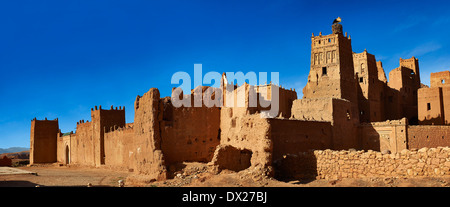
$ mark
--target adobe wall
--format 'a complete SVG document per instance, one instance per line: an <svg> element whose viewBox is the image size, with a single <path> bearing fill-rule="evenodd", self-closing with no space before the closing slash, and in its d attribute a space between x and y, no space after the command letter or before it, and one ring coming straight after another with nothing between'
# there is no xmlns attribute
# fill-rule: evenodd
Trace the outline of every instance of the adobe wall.
<svg viewBox="0 0 450 207"><path fill-rule="evenodd" d="M69 164L69 163L71 156L70 150L71 146L71 141L72 137L76 137L75 135L71 134L64 136L61 135L61 133L58 133L57 146L57 162ZM67 156L66 151L67 147L69 150L69 157L65 157Z"/></svg>
<svg viewBox="0 0 450 207"><path fill-rule="evenodd" d="M137 96L135 103L134 132L134 138L131 143L125 144L125 151L128 151L129 156L128 157L130 164L130 168L140 173L145 174L154 179L159 180L163 180L167 178L167 171L165 166L163 153L161 149L161 137L160 126L163 116L162 112L163 110L163 104L160 100L160 95L159 90L155 88L152 88L141 97Z"/></svg>
<svg viewBox="0 0 450 207"><path fill-rule="evenodd" d="M4 156L0 157L0 166L12 166L12 159L8 158L5 154Z"/></svg>
<svg viewBox="0 0 450 207"><path fill-rule="evenodd" d="M437 176L450 175L450 148L446 147L439 147L437 148L422 148L418 150L403 150L397 153L387 154L370 150L368 151L350 151L344 150L340 151L326 150L318 150L287 155L285 158L277 160L275 167L278 177L282 179L297 179L306 178L329 179L351 178L374 177L403 177L407 178L425 176Z"/></svg>
<svg viewBox="0 0 450 207"><path fill-rule="evenodd" d="M450 71L440 71L442 72L431 73L430 76L430 86L431 88L436 87L441 87L450 86Z"/></svg>
<svg viewBox="0 0 450 207"><path fill-rule="evenodd" d="M129 158L132 154L129 150L134 148L134 129L128 126L128 127L115 128L104 134L105 142L104 144L105 148L105 165L111 167L122 169L132 169L133 167L132 163L131 163Z"/></svg>
<svg viewBox="0 0 450 207"><path fill-rule="evenodd" d="M75 134L71 134L70 152L71 155L70 160L70 164L77 164L82 165L95 166L94 157L94 144L92 122L86 122L77 125L76 132Z"/></svg>
<svg viewBox="0 0 450 207"><path fill-rule="evenodd" d="M420 88L418 91L418 113L419 123L425 125L446 125L450 124L450 83L447 81L450 81L450 71L442 71L444 72L431 73L430 82L431 88Z"/></svg>
<svg viewBox="0 0 450 207"><path fill-rule="evenodd" d="M399 114L398 112L395 117L388 117L391 119L398 119L406 117L410 120L417 120L417 96L418 98L417 91L420 86L420 81L417 77L419 76L412 72L414 71L412 69L404 67L405 66L401 66L393 70L389 74L389 79L388 86L392 89L392 92L397 93L397 97L398 104L401 110Z"/></svg>
<svg viewBox="0 0 450 207"><path fill-rule="evenodd" d="M385 72L381 61L377 61L376 64L377 64L377 68L378 80L379 80L384 83L387 83L387 80Z"/></svg>
<svg viewBox="0 0 450 207"><path fill-rule="evenodd" d="M450 87L442 87L442 103L444 110L443 109L444 117L444 124L449 125L450 125Z"/></svg>
<svg viewBox="0 0 450 207"><path fill-rule="evenodd" d="M30 164L39 163L52 163L57 161L57 135L59 131L58 119L54 120L36 120L36 118L31 121L30 142Z"/></svg>
<svg viewBox="0 0 450 207"><path fill-rule="evenodd" d="M399 120L388 120L384 122L374 122L362 124L358 127L358 132L360 140L360 149L367 150L373 150L381 152L388 150L391 152L395 153L407 148L407 128L408 126L406 118Z"/></svg>
<svg viewBox="0 0 450 207"><path fill-rule="evenodd" d="M121 108L119 110L116 106L115 110L112 105L110 110L103 110L100 105L98 110L96 106L95 109L91 109L92 130L93 134L94 146L93 144L94 152L94 162L97 167L105 163L104 133L109 131L113 127L121 127L125 126L125 110Z"/></svg>
<svg viewBox="0 0 450 207"><path fill-rule="evenodd" d="M444 125L444 118L443 97L442 88L438 87L432 88L422 88L418 90L418 117L420 125L430 125L434 124L439 125Z"/></svg>
<svg viewBox="0 0 450 207"><path fill-rule="evenodd" d="M346 149L358 147L357 132L357 127L359 123L359 118L356 105L344 99L326 98L318 98L316 99L298 99L293 102L292 111L292 117L300 120L323 121L331 122L332 129L331 140L331 149Z"/></svg>
<svg viewBox="0 0 450 207"><path fill-rule="evenodd" d="M171 103L169 97L161 100L163 102L163 119L160 125L161 129L161 148L164 154L165 161L166 165L169 165L185 161L196 162L209 162L212 158L217 145L220 143L220 108L216 107L174 107Z"/></svg>
<svg viewBox="0 0 450 207"><path fill-rule="evenodd" d="M270 135L270 131L271 127L267 118L261 118L260 114L246 114L247 110L246 108L235 108L223 107L221 110L221 123L220 121L221 135L220 144L216 149L213 160L213 163L217 162L223 151L221 149L227 146L231 146L242 151L250 150L252 154L250 162L253 169L262 170L268 174L272 174L272 158L273 144Z"/></svg>
<svg viewBox="0 0 450 207"><path fill-rule="evenodd" d="M311 150L312 149L326 149L331 148L332 142L332 131L330 122L310 121L287 119L268 119L270 126L270 137L273 143L273 158L274 160L282 158L284 155L294 153Z"/></svg>
<svg viewBox="0 0 450 207"><path fill-rule="evenodd" d="M412 70L413 74L413 80L415 81L414 85L415 83L414 87L419 88L420 88L420 75L418 59L413 56L412 57L408 59L404 59L400 58L399 62L399 66L401 67L405 67Z"/></svg>
<svg viewBox="0 0 450 207"><path fill-rule="evenodd" d="M400 94L398 90L388 87L390 86L385 86L385 99L384 103L385 113L385 119L388 120L396 120L404 117L403 114L404 114L404 110L401 105L401 103Z"/></svg>
<svg viewBox="0 0 450 207"><path fill-rule="evenodd" d="M439 147L450 146L450 126L439 126L423 125L421 126L408 126L408 148L411 149L415 148L418 149L424 147L432 148L433 147Z"/></svg>
<svg viewBox="0 0 450 207"><path fill-rule="evenodd" d="M359 84L358 99L358 104L360 119L361 122L382 121L384 120L384 99L382 96L386 83L384 71L381 66L381 63L377 63L374 55L371 54L365 51L361 53L354 53L353 58L355 71L355 75ZM382 73L381 76L382 80L380 80L379 72Z"/></svg>
<svg viewBox="0 0 450 207"><path fill-rule="evenodd" d="M359 120L357 104L344 99L333 99L333 113L332 130L333 136L332 143L333 149L344 149L357 148L359 145L357 134L357 127L360 122Z"/></svg>
<svg viewBox="0 0 450 207"><path fill-rule="evenodd" d="M296 119L305 120L331 121L333 121L332 110L333 112L333 107L332 103L331 98L320 98L308 99L302 98L304 99L300 99L294 100L291 111L291 117Z"/></svg>

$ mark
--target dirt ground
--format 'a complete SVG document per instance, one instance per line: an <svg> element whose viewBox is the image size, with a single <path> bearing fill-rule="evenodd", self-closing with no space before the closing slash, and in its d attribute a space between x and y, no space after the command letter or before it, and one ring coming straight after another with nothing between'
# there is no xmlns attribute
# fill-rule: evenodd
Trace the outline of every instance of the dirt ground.
<svg viewBox="0 0 450 207"><path fill-rule="evenodd" d="M93 186L118 186L118 180L125 180L129 173L127 172L114 171L106 169L79 167L56 166L48 165L50 166L28 167L17 167L20 169L34 172L35 174L2 175L0 175L0 187L33 187L38 186L42 187L49 186L87 186L89 182Z"/></svg>
<svg viewBox="0 0 450 207"><path fill-rule="evenodd" d="M73 166L58 166L54 165L25 167L19 167L19 169L30 171L36 174L4 175L0 175L0 187L33 187L38 186L42 187L51 186L72 186L81 187L89 185L93 187L102 186L117 187L120 179L125 182L125 187L182 187L186 186L197 187L282 187L450 187L450 176L440 177L402 178L388 177L390 178L369 178L326 180L301 180L281 181L252 173L249 169L236 172L224 170L219 173L206 164L200 163L184 163L183 168L171 172L174 178L163 181L151 181L143 175L139 175L131 172L114 170L102 168L96 168Z"/></svg>

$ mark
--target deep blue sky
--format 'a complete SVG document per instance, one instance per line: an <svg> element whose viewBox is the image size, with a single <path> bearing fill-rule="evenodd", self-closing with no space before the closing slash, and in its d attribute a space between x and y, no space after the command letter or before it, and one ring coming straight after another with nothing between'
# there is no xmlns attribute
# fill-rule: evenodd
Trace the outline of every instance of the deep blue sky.
<svg viewBox="0 0 450 207"><path fill-rule="evenodd" d="M429 73L450 69L450 6L448 2L423 1L419 2L345 1L249 1L173 0L157 1L100 1L96 0L76 1L45 1L26 0L22 1L1 1L0 6L0 148L16 146L29 147L30 127L31 118L58 118L62 132L74 131L78 120L90 120L90 108L100 104L106 109L112 105L126 107L127 123L134 121L133 103L137 95L141 95L153 87L159 88L162 96L169 96L172 86L170 82L172 74L178 71L193 73L194 63L203 63L203 74L209 71L228 72L280 72L280 84L287 88L295 88L301 98L301 89L305 86L309 70L311 32L329 34L333 20L340 15L344 30L352 36L353 52L362 52L365 48L383 62L386 73L397 67L399 58L409 58L414 54L419 60L422 83L429 84Z"/></svg>

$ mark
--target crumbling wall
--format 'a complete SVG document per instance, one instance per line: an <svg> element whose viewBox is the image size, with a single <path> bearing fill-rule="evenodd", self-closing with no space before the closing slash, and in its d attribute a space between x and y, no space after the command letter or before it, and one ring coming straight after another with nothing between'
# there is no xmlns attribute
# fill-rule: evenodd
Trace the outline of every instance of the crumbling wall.
<svg viewBox="0 0 450 207"><path fill-rule="evenodd" d="M134 136L132 142L126 145L124 150L128 152L129 156L128 157L130 164L130 168L157 180L163 180L167 178L167 172L161 147L161 140L160 123L162 119L163 104L160 100L160 95L159 90L155 88L152 88L141 97L137 96L135 103Z"/></svg>
<svg viewBox="0 0 450 207"><path fill-rule="evenodd" d="M346 150L339 151L327 150L318 150L287 155L286 157L278 161L276 167L278 174L276 176L282 179L298 179L315 177L319 179L361 178L362 177L404 177L406 178L424 176L439 176L450 175L450 148L446 147L440 147L436 148L422 148L418 150L407 150L405 149L400 152L390 154L373 151L358 151L354 150L350 151Z"/></svg>
<svg viewBox="0 0 450 207"><path fill-rule="evenodd" d="M286 119L268 119L270 126L270 137L273 143L273 160L279 159L288 154L307 151L313 149L327 149L331 147L332 131L330 122L310 121Z"/></svg>
<svg viewBox="0 0 450 207"><path fill-rule="evenodd" d="M217 166L219 170L228 169L228 170L239 171L249 168L251 165L252 151L251 151L247 149L239 149L234 147L230 145L220 145L215 152L214 157L211 162L216 166Z"/></svg>
<svg viewBox="0 0 450 207"><path fill-rule="evenodd" d="M333 107L331 100L331 98L322 98L308 99L302 98L304 99L300 99L294 100L291 111L291 117L296 119L305 120L329 121L332 121L333 119L332 113Z"/></svg>
<svg viewBox="0 0 450 207"><path fill-rule="evenodd" d="M217 145L220 143L220 108L216 107L208 107L204 106L200 107L174 107L170 101L170 99L163 99L164 114L163 119L160 125L161 129L161 148L164 153L165 161L166 165L183 162L183 161L198 162L209 162L212 158Z"/></svg>
<svg viewBox="0 0 450 207"><path fill-rule="evenodd" d="M270 134L270 125L268 119L262 118L260 114L245 114L247 109L238 107L234 108L224 107L221 110L221 120L220 124L221 128L221 137L220 144L216 149L216 153L221 147L228 146L232 146L240 150L248 150L252 152L251 161L251 168L271 174L272 172L272 156L273 146Z"/></svg>
<svg viewBox="0 0 450 207"><path fill-rule="evenodd" d="M4 156L0 158L0 166L12 166L12 159L8 158L5 154Z"/></svg>
<svg viewBox="0 0 450 207"><path fill-rule="evenodd" d="M450 146L450 126L425 126L408 126L408 148L410 149L417 148L415 149L426 147L430 148L435 147L441 147Z"/></svg>

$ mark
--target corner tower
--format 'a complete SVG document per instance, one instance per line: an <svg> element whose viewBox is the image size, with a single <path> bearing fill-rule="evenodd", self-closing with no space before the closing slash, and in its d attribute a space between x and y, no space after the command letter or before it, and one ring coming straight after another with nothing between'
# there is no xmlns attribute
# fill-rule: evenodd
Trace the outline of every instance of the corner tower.
<svg viewBox="0 0 450 207"><path fill-rule="evenodd" d="M30 142L30 164L41 163L52 163L57 161L57 136L59 129L58 119L48 121L46 117L45 120L38 120L35 118L31 121Z"/></svg>
<svg viewBox="0 0 450 207"><path fill-rule="evenodd" d="M357 83L354 75L353 56L350 36L344 35L342 26L340 23L340 17L332 24L332 34L323 36L321 32L318 36L311 35L311 66L307 84L303 90L304 98L322 98L324 97L346 99L352 103L357 103Z"/></svg>

